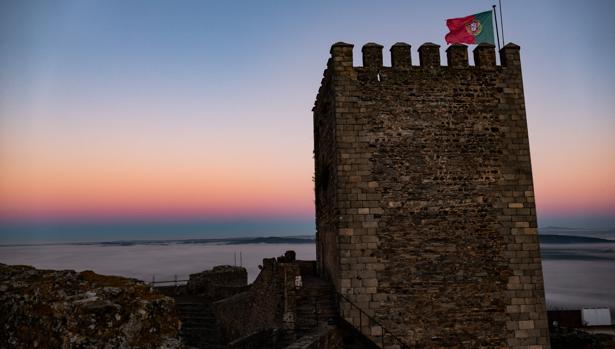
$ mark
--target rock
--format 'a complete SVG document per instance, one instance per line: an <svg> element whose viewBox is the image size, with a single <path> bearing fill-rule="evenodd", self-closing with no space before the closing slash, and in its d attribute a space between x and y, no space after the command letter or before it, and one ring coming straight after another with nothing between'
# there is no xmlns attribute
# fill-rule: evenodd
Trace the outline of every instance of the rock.
<svg viewBox="0 0 615 349"><path fill-rule="evenodd" d="M0 264L0 339L0 348L28 349L33 348L78 348L177 349L184 348L179 336L180 323L177 316L173 299L163 296L140 281L121 277L100 275L90 271L78 273L70 270L59 271L47 270L40 270L27 266L11 266Z"/></svg>

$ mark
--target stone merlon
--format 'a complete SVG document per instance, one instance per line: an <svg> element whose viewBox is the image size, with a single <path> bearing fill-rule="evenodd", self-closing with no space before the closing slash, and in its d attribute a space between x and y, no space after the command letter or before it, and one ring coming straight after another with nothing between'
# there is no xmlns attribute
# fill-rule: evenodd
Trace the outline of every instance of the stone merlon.
<svg viewBox="0 0 615 349"><path fill-rule="evenodd" d="M390 50L392 67L397 68L421 67L426 68L447 67L440 64L440 46L433 43L424 43L418 47L419 61L419 66L411 66L411 47L408 43L399 42L391 46ZM353 49L354 45L342 42L336 42L330 49L333 67L337 70L353 67ZM375 43L367 43L362 48L362 68L377 69L383 67L382 45ZM482 43L476 46L474 50L474 67L494 67L496 54L494 45ZM468 61L467 46L463 45L452 45L447 48L447 66L455 68L464 68L470 66ZM510 42L500 50L500 56L503 67L514 66L520 66L519 51L520 47Z"/></svg>

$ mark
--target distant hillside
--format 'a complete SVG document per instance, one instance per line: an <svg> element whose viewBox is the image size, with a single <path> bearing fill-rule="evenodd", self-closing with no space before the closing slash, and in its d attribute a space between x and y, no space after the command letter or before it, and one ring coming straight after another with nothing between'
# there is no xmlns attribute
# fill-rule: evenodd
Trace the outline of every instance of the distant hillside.
<svg viewBox="0 0 615 349"><path fill-rule="evenodd" d="M565 227L549 226L544 227L539 227L539 233L547 235L562 235L567 236L590 237L611 240L615 241L615 228L585 228L579 227L575 228Z"/></svg>
<svg viewBox="0 0 615 349"><path fill-rule="evenodd" d="M599 238L580 236L566 235L544 234L539 235L539 240L541 244L566 244L589 243L615 243L615 241Z"/></svg>
<svg viewBox="0 0 615 349"><path fill-rule="evenodd" d="M183 245L196 244L213 244L226 245L249 244L311 244L315 243L315 236L311 235L300 235L298 236L287 236L255 237L227 238L193 239L171 239L159 240L155 239L149 240L125 240L109 241L87 242L59 243L27 244L14 244L0 245L4 247L27 246L41 246L64 245L85 245L108 246L124 246L147 245L160 245L179 244Z"/></svg>
<svg viewBox="0 0 615 349"><path fill-rule="evenodd" d="M314 237L259 237L257 238L249 238L233 240L228 240L227 244L231 245L238 244L256 244L260 243L267 244L303 244L307 243L311 244L315 243Z"/></svg>

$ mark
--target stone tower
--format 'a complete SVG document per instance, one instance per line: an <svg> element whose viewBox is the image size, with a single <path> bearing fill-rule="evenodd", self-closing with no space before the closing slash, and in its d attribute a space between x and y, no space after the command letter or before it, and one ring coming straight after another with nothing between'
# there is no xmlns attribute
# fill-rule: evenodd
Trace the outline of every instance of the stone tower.
<svg viewBox="0 0 615 349"><path fill-rule="evenodd" d="M332 281L342 297L340 313L345 320L376 342L392 347L400 342L413 347L548 349L548 334L520 60L518 45L508 44L500 52L501 65L497 65L495 47L482 44L474 48L474 65L469 65L467 46L453 45L446 50L448 66L441 66L439 45L428 43L419 46L419 65L412 65L409 44L397 43L390 48L392 67L383 67L382 45L370 43L362 47L363 67L353 66L353 44L337 43L331 47L331 54L314 107L317 231L317 256L320 272Z"/></svg>

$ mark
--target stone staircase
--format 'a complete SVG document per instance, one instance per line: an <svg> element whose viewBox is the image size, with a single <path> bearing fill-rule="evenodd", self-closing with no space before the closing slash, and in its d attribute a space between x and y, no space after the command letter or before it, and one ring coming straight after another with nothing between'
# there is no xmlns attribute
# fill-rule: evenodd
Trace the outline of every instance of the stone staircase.
<svg viewBox="0 0 615 349"><path fill-rule="evenodd" d="M340 319L338 323L339 328L344 332L343 341L343 345L345 349L381 349L381 347L363 334L346 321L344 319Z"/></svg>
<svg viewBox="0 0 615 349"><path fill-rule="evenodd" d="M338 317L336 294L334 287L331 283L320 278L313 273L302 272L303 287L299 291L296 308L297 313L296 334L299 339L294 343L288 346L286 349L303 348L305 347L304 339L308 339L326 328L328 324L333 324L338 328L342 330L342 343L344 348L349 349L382 349L344 320Z"/></svg>
<svg viewBox="0 0 615 349"><path fill-rule="evenodd" d="M303 283L303 287L300 289L297 300L297 308L296 331L299 336L312 331L326 324L331 320L336 321L337 317L337 308L335 294L336 294L332 284L313 275L302 275Z"/></svg>
<svg viewBox="0 0 615 349"><path fill-rule="evenodd" d="M209 300L202 297L192 296L176 297L176 307L182 324L180 332L182 338L185 344L192 348L205 349L220 349L225 348L221 341L219 328Z"/></svg>

